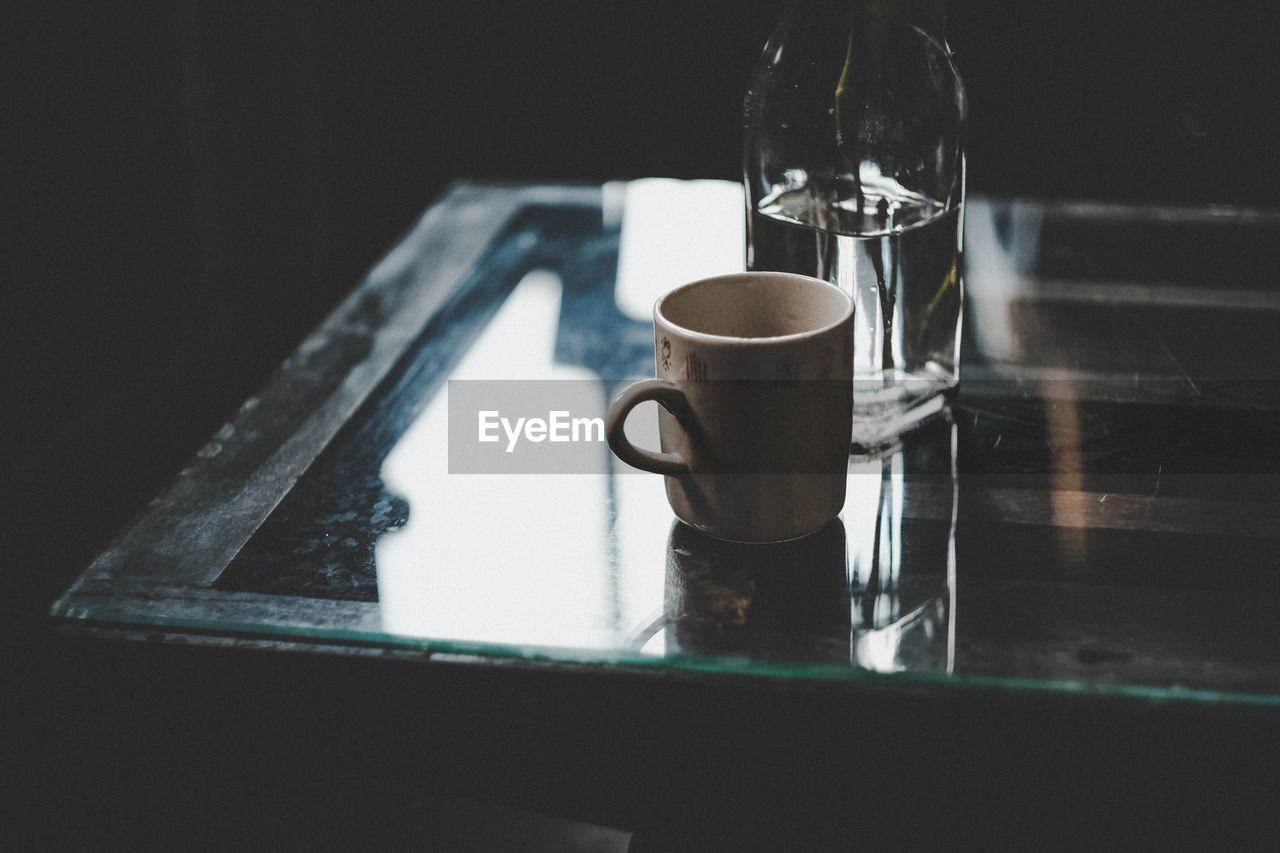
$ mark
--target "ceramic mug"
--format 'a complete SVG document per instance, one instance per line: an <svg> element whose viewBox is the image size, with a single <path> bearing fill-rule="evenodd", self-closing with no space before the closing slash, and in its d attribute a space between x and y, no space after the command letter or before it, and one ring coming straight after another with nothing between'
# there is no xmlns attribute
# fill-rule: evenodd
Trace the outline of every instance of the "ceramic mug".
<svg viewBox="0 0 1280 853"><path fill-rule="evenodd" d="M605 430L611 448L623 462L642 470L665 475L666 495L676 515L688 524L718 538L747 542L780 541L816 532L841 511L844 502L852 420L852 369L853 301L844 291L820 279L789 273L751 272L700 279L667 293L653 306L657 379L641 380L622 389L610 403ZM623 431L630 410L645 399L658 402L661 453L633 446Z"/></svg>

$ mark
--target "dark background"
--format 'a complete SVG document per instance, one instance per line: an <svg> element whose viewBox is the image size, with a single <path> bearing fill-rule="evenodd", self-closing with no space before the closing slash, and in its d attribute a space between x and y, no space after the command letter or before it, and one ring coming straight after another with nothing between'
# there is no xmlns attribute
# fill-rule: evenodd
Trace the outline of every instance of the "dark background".
<svg viewBox="0 0 1280 853"><path fill-rule="evenodd" d="M47 678L57 662L31 646L48 605L111 534L154 495L451 181L459 177L597 181L646 176L738 178L741 98L747 75L783 4L719 0L484 2L183 2L10 3L0 35L0 152L4 153L0 258L0 543L7 656L22 678ZM948 37L969 90L969 192L990 194L1189 204L1280 205L1275 129L1280 79L1276 17L1267 4L953 1Z"/></svg>

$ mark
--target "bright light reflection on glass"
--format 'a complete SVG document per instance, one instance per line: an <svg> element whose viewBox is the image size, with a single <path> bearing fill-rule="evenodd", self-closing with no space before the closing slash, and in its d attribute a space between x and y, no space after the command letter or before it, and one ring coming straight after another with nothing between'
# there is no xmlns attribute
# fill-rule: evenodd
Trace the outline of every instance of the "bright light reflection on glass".
<svg viewBox="0 0 1280 853"><path fill-rule="evenodd" d="M625 210L620 239L616 302L623 314L641 321L651 322L653 303L667 291L698 278L743 271L745 267L745 237L743 189L738 183L713 180L691 181L651 178L626 183Z"/></svg>
<svg viewBox="0 0 1280 853"><path fill-rule="evenodd" d="M649 529L663 541L670 516L658 481L656 497L651 483L625 481L658 478L617 477L619 516L630 520L612 536L636 541L610 541L608 477L544 475L449 475L447 455L447 388L442 388L384 461L382 477L390 490L408 500L410 513L407 526L380 539L375 552L384 628L395 634L506 645L594 648L616 646L631 624L662 605L662 541L645 545L642 534ZM531 273L518 286L449 378L599 380L588 370L553 362L561 290L558 278L547 273ZM601 411L581 414L604 417L605 389L600 383Z"/></svg>

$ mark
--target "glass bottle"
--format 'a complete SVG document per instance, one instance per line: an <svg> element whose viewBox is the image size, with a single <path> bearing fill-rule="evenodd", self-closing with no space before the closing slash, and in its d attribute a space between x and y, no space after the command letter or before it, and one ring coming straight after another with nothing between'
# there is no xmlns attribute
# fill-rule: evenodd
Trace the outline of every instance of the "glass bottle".
<svg viewBox="0 0 1280 853"><path fill-rule="evenodd" d="M880 444L941 409L958 384L962 281L965 91L945 42L939 39L945 17L945 0L793 0L777 26L751 76L744 104L744 177L747 205L747 269L797 272L824 278L851 293L856 301L854 445Z"/></svg>

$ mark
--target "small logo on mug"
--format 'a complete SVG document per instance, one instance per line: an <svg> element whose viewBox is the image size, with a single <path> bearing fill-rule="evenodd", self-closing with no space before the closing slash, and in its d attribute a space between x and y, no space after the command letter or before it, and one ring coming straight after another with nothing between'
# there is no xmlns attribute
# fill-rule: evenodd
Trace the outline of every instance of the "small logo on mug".
<svg viewBox="0 0 1280 853"><path fill-rule="evenodd" d="M671 345L669 339L664 336L661 341L660 350L660 359L662 368L665 372L670 369Z"/></svg>
<svg viewBox="0 0 1280 853"><path fill-rule="evenodd" d="M701 382L706 380L706 365L698 357L695 353L689 353L686 358L685 364L686 370L686 380L694 382Z"/></svg>

